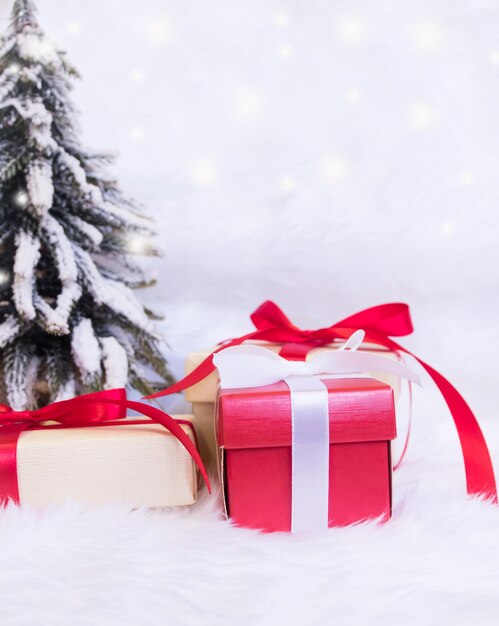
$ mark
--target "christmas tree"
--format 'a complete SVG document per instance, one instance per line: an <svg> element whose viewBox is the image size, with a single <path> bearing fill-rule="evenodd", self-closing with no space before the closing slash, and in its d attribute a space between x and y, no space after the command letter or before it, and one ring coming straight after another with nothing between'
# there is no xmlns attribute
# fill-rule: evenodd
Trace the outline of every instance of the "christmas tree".
<svg viewBox="0 0 499 626"><path fill-rule="evenodd" d="M137 300L131 289L154 283L131 258L131 254L157 255L158 251L150 242L154 231L150 222L133 202L124 197L116 182L107 172L111 157L87 150L79 144L75 110L69 97L72 82L78 75L65 56L45 35L38 24L32 0L14 0L10 28L1 42L0 57L0 379L3 399L15 409L35 408L48 402L99 389L129 385L144 393L151 393L157 385L147 381L152 377L161 388L170 380L154 328L154 314Z"/></svg>

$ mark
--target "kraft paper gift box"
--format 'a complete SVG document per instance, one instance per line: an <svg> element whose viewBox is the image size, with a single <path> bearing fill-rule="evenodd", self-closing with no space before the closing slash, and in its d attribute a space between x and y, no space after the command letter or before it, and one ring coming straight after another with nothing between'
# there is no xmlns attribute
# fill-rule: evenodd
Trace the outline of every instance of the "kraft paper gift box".
<svg viewBox="0 0 499 626"><path fill-rule="evenodd" d="M122 420L119 424L68 428L58 425L27 429L20 435L17 445L17 475L20 503L32 505L58 504L68 500L95 505L112 502L124 503L132 508L189 505L195 502L198 488L198 473L194 461L177 438L160 425L148 420L130 419ZM196 441L192 415L173 416L192 442Z"/></svg>
<svg viewBox="0 0 499 626"><path fill-rule="evenodd" d="M227 512L237 525L268 531L289 531L291 527L292 493L292 465L291 398L289 389L285 382L278 382L270 385L241 389L221 389L219 393L217 423L221 469ZM329 484L327 496L327 517L329 526L342 526L373 518L387 520L391 515L392 496L390 443L396 434L395 412L392 387L372 378L322 379L327 389L329 420Z"/></svg>
<svg viewBox="0 0 499 626"><path fill-rule="evenodd" d="M218 378L217 372L215 371L198 383L185 390L185 397L187 401L192 403L192 412L195 417L201 455L206 466L212 469L217 466L217 449L215 427L215 403L217 394ZM216 348L189 353L186 360L186 374L190 373L212 353ZM402 357L397 353L380 346L364 343L359 349L360 351L385 356L394 360L400 361ZM388 384L393 388L396 403L401 393L402 383L398 377L385 374L373 374L374 377ZM315 348L309 351L306 358L307 361L326 350L338 350L345 342L337 341L326 347ZM282 348L282 344L264 342L250 341L244 345L260 345L271 350L276 353Z"/></svg>

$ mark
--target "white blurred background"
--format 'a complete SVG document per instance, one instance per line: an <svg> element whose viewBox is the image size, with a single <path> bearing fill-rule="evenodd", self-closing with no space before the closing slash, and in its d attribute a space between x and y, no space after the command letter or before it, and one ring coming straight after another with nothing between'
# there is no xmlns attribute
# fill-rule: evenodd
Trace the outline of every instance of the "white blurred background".
<svg viewBox="0 0 499 626"><path fill-rule="evenodd" d="M298 324L309 328L327 325L362 308L394 300L410 303L417 332L402 342L450 378L473 407L485 433L499 479L499 383L497 374L499 281L499 0L213 0L36 0L41 23L83 74L75 89L85 144L121 153L116 170L123 186L157 221L165 257L154 263L160 282L142 295L166 315L161 327L170 346L169 361L178 376L186 352L250 330L248 315L263 299L274 298ZM26 508L1 515L3 623L75 624L172 623L200 623L222 624L226 615L241 623L310 623L330 622L333 614L339 624L497 624L498 509L466 498L463 466L455 430L440 395L429 385L415 393L413 434L406 459L394 476L394 521L380 528L358 527L306 541L236 532L209 514L207 499L189 513L116 515L109 508L82 515L68 508L41 515ZM11 2L0 0L0 25L6 25ZM177 411L183 402L176 397L164 406Z"/></svg>
<svg viewBox="0 0 499 626"><path fill-rule="evenodd" d="M178 376L185 351L249 330L248 313L267 297L278 301L296 322L308 327L324 326L367 306L393 300L407 301L412 307L417 334L405 342L452 379L476 409L483 423L495 419L499 398L494 367L499 338L496 309L499 303L499 6L495 0L438 0L357 2L314 0L203 1L161 0L38 0L40 22L83 74L73 93L80 110L84 141L91 146L119 151L117 173L124 188L156 218L165 255L158 264L159 285L143 294L167 316L161 327L171 348L170 361ZM0 0L0 16L5 24L11 3Z"/></svg>

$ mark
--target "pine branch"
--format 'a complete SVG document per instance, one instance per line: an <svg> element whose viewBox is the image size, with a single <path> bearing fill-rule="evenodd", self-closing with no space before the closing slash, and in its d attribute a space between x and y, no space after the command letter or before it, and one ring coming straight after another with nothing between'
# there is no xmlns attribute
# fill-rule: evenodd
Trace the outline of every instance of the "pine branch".
<svg viewBox="0 0 499 626"><path fill-rule="evenodd" d="M70 356L69 347L59 343L54 345L51 349L48 350L45 356L43 373L44 377L47 382L49 391L52 398L56 398L62 388L66 385L73 374L73 365Z"/></svg>
<svg viewBox="0 0 499 626"><path fill-rule="evenodd" d="M123 275L108 269L100 269L102 276L111 280L121 282L128 287L132 289L138 289L147 288L156 284L157 280L153 278L146 279L146 278L139 279ZM149 319L162 319L160 318L155 318L149 315L144 306L144 309L148 315Z"/></svg>
<svg viewBox="0 0 499 626"><path fill-rule="evenodd" d="M32 397L32 386L28 385L27 376L29 361L32 356L32 352L30 346L21 341L16 341L6 346L2 353L2 369L8 404L16 410L24 410L28 408L30 404L30 397Z"/></svg>
<svg viewBox="0 0 499 626"><path fill-rule="evenodd" d="M8 345L12 343L21 333L23 329L22 323L13 315L9 315L4 318L0 324L0 349L4 349Z"/></svg>
<svg viewBox="0 0 499 626"><path fill-rule="evenodd" d="M13 239L15 232L15 226L10 222L4 219L4 220L0 219L0 250L1 252L8 242L8 241Z"/></svg>
<svg viewBox="0 0 499 626"><path fill-rule="evenodd" d="M164 319L164 316L161 314L146 306L144 306L144 310L148 317L153 320L159 321Z"/></svg>
<svg viewBox="0 0 499 626"><path fill-rule="evenodd" d="M129 369L129 381L131 386L144 396L152 395L157 389L149 382L145 379L143 375L132 365Z"/></svg>
<svg viewBox="0 0 499 626"><path fill-rule="evenodd" d="M10 159L7 163L0 166L0 182L4 182L7 180L12 178L21 171L28 161L28 152L25 148L16 155Z"/></svg>

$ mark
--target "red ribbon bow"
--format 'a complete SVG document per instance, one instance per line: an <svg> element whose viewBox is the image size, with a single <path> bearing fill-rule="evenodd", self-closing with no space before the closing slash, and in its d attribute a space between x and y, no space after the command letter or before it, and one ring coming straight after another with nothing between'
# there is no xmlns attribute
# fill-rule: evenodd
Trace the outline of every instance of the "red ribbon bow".
<svg viewBox="0 0 499 626"><path fill-rule="evenodd" d="M88 427L121 422L126 418L128 408L148 417L154 422L161 425L174 435L185 448L198 467L207 485L209 491L211 492L210 482L197 448L175 419L163 411L140 402L128 400L124 387L90 394L63 401L56 402L34 411L16 411L5 405L0 404L0 501L6 503L9 499L19 504L19 495L16 454L19 437L24 430L35 427L44 427L47 421L54 422L65 427Z"/></svg>
<svg viewBox="0 0 499 626"><path fill-rule="evenodd" d="M464 461L468 493L488 498L497 504L497 493L494 472L488 448L478 423L469 406L451 383L438 372L404 347L395 342L391 337L406 336L414 332L408 305L403 303L390 303L368 308L325 328L314 330L303 330L294 325L278 306L270 301L266 301L252 313L251 319L257 330L246 335L224 342L215 352L219 351L227 347L240 344L247 340L262 340L284 344L280 352L281 356L290 359L303 360L309 350L315 347L327 345L336 339L347 339L352 332L360 328L365 329L367 342L383 346L391 350L403 352L415 358L429 374L441 392L450 410L458 433ZM215 370L212 353L191 373L167 389L147 397L152 398L179 392L199 382Z"/></svg>

